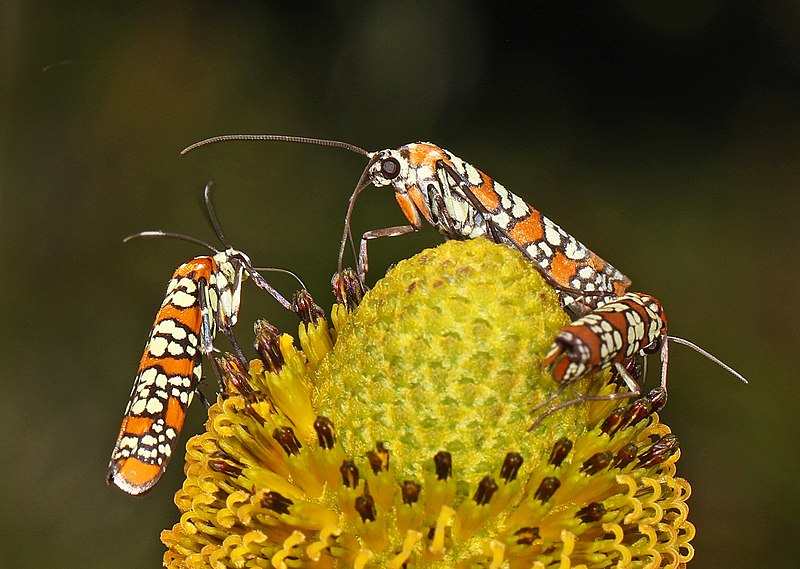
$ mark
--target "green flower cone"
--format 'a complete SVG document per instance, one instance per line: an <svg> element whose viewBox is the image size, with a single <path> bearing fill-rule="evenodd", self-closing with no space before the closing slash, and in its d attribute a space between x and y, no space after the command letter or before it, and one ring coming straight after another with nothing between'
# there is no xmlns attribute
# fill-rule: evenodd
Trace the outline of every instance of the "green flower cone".
<svg viewBox="0 0 800 569"><path fill-rule="evenodd" d="M530 412L558 389L542 362L557 331L568 322L552 289L517 251L482 240L447 243L397 264L351 312L344 304L333 305L332 329L324 318L299 326L299 350L292 339L262 321L256 325L258 358L245 373L234 358L221 362L231 393L211 407L205 432L188 441L184 485L174 499L182 515L178 524L162 533L166 568L325 567L537 568L682 567L692 558L694 527L687 520L690 484L674 475L679 445L667 426L660 423L649 399L586 402L558 409L529 430L537 415ZM594 395L612 394L617 388L606 372L579 382L574 391ZM576 395L570 390L537 413Z"/></svg>

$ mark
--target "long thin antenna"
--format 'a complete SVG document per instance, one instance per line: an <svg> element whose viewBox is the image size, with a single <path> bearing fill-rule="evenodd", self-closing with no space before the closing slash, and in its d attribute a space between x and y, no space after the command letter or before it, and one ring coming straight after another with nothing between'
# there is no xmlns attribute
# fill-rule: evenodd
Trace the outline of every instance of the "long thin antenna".
<svg viewBox="0 0 800 569"><path fill-rule="evenodd" d="M290 142L316 145L340 148L365 156L369 156L369 152L362 148L345 142L333 140L283 135L269 134L232 134L212 137L192 144L188 146L181 151L181 156L199 147L214 143L225 141L269 141Z"/></svg>
<svg viewBox="0 0 800 569"><path fill-rule="evenodd" d="M281 268L271 267L251 267L255 271L274 272L287 274L293 277L300 285L302 289L307 290L308 289L304 282L300 278L299 276L290 270Z"/></svg>
<svg viewBox="0 0 800 569"><path fill-rule="evenodd" d="M365 181L368 176L369 170L376 160L367 150L349 143L335 140L273 134L230 134L216 136L199 141L188 146L181 151L181 156L199 147L223 141L266 141L289 142L339 148L368 157L370 161L361 176L349 200L342 240L340 246L338 261L338 271L341 272L343 263L344 250L349 240L354 257L358 257L351 231L351 220L355 202L358 195L369 183ZM210 183L206 187L205 195L210 217L220 239L228 246L221 233L210 203Z"/></svg>
<svg viewBox="0 0 800 569"><path fill-rule="evenodd" d="M213 181L209 181L204 188L204 200L208 213L209 219L216 234L219 239L227 249L233 249L233 247L226 237L222 229L211 198L211 190L213 186ZM298 282L303 289L308 290L303 281L293 272L287 269L272 267L249 267L254 271L276 272L290 275Z"/></svg>
<svg viewBox="0 0 800 569"><path fill-rule="evenodd" d="M203 194L209 220L218 238L227 249L233 248L232 246L223 233L221 226L211 199L211 190L213 185L213 181L209 181L204 188Z"/></svg>
<svg viewBox="0 0 800 569"><path fill-rule="evenodd" d="M344 251L348 239L357 263L358 253L356 252L351 230L351 219L357 197L371 182L368 179L370 169L379 158L374 155L369 161L358 181L356 186L350 198L346 215L342 239L340 245L337 270L341 274L343 267L343 261Z"/></svg>
<svg viewBox="0 0 800 569"><path fill-rule="evenodd" d="M206 248L215 253L219 253L220 251L208 243L197 238L183 234L169 232L165 232L160 230L152 230L148 231L144 231L128 236L122 240L124 244L132 240L140 238L149 238L153 237L172 238L189 242L199 245Z"/></svg>
<svg viewBox="0 0 800 569"><path fill-rule="evenodd" d="M674 341L679 344L689 347L724 369L741 381L746 384L750 382L741 374L728 365L723 362L715 356L692 342L688 340L679 337L668 335L667 337L669 341Z"/></svg>
<svg viewBox="0 0 800 569"><path fill-rule="evenodd" d="M211 189L214 183L209 180L204 189L204 202L206 206L208 217L217 236L226 249L231 250L236 253L235 257L241 261L244 269L251 277L256 285L269 293L278 302L288 310L294 312L293 305L282 296L275 288L270 285L258 271L280 272L290 275L300 284L302 288L307 290L306 284L293 272L287 269L268 267L255 268L244 254L234 249L225 236L213 205L211 198ZM163 237L183 240L206 248L217 254L221 253L218 249L204 241L188 235L157 230L150 230L137 233L124 238L123 243L139 238Z"/></svg>

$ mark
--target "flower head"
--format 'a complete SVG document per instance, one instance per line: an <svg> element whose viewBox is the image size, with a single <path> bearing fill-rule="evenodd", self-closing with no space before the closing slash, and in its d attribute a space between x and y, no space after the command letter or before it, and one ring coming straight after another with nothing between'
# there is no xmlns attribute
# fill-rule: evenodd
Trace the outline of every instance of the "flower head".
<svg viewBox="0 0 800 569"><path fill-rule="evenodd" d="M693 525L687 521L689 484L674 475L679 453L677 440L654 412L662 403L657 391L632 403L599 399L557 409L530 430L536 405L548 399L558 388L541 364L557 331L568 322L552 290L516 251L481 240L447 243L398 264L361 301L341 279L335 287L342 302L333 306L331 328L323 316L299 326L299 345L264 322L255 324L258 356L247 372L230 361L223 367L230 393L210 408L206 431L187 444L186 481L174 500L182 514L179 523L162 534L166 567L681 567L692 558ZM612 394L617 387L607 373L581 380L574 389L594 395Z"/></svg>

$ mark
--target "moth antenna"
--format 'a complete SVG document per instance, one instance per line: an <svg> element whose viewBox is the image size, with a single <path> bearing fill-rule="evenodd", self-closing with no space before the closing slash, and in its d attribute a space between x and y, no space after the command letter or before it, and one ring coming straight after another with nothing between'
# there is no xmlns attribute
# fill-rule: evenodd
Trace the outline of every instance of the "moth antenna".
<svg viewBox="0 0 800 569"><path fill-rule="evenodd" d="M748 384L749 382L744 376L712 354L690 341L679 337L668 335L668 340L681 344L690 348L702 355L714 363L720 366L742 382Z"/></svg>
<svg viewBox="0 0 800 569"><path fill-rule="evenodd" d="M369 183L364 181L368 175L369 168L374 164L375 160L367 150L352 144L335 140L274 134L231 134L212 137L199 141L188 146L181 151L181 156L201 146L226 141L267 141L288 142L317 145L343 149L370 158L370 160L350 198L346 217L344 230L339 252L338 265L339 273L342 269L344 252L349 240L355 258L357 254L351 231L351 220L354 206L357 196ZM214 222L215 216L212 212L209 195L210 191L210 184L206 186L206 204L219 238L227 245L219 229L219 224Z"/></svg>
<svg viewBox="0 0 800 569"><path fill-rule="evenodd" d="M298 282L302 289L309 290L305 284L298 275L290 270L281 268L271 267L251 267L255 271L274 272L287 274L294 278Z"/></svg>
<svg viewBox="0 0 800 569"><path fill-rule="evenodd" d="M353 192L350 198L346 215L342 239L340 245L337 270L341 274L343 267L343 258L346 245L349 239L355 259L359 257L352 237L351 226L351 219L357 197L371 182L368 178L370 169L378 160L377 156L372 156L361 175Z"/></svg>
<svg viewBox="0 0 800 569"><path fill-rule="evenodd" d="M205 206L206 206L208 216L215 233L222 244L228 249L234 248L232 246L223 233L221 226L211 199L211 190L213 185L213 181L209 181L204 188L203 194Z"/></svg>
<svg viewBox="0 0 800 569"><path fill-rule="evenodd" d="M127 243L132 240L140 238L149 238L153 237L166 238L171 238L186 241L206 248L215 253L219 253L220 251L208 243L197 238L183 234L178 233L166 232L159 230L152 230L148 231L144 231L131 235L130 235L123 239L123 243Z"/></svg>
<svg viewBox="0 0 800 569"><path fill-rule="evenodd" d="M199 147L214 143L225 141L268 141L289 142L318 145L339 148L365 156L369 156L369 152L362 148L345 142L334 140L273 134L230 134L211 137L192 144L183 149L180 154L183 155Z"/></svg>

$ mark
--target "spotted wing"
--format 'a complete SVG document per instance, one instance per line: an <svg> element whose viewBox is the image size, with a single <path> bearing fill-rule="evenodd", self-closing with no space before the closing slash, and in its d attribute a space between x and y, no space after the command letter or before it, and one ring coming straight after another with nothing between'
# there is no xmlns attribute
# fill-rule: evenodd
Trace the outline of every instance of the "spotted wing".
<svg viewBox="0 0 800 569"><path fill-rule="evenodd" d="M207 282L213 273L213 261L208 257L200 257L178 268L171 280L144 351L109 466L107 481L116 485L128 494L137 495L148 491L156 484L165 470L174 450L196 387L200 379L202 358L201 335L213 335L214 330L205 330L199 299L202 282Z"/></svg>
<svg viewBox="0 0 800 569"><path fill-rule="evenodd" d="M624 361L640 353L666 333L666 318L659 302L650 296L639 293L627 293L574 321L559 332L544 362L545 366L551 367L554 379L559 383L569 383L596 371Z"/></svg>
<svg viewBox="0 0 800 569"><path fill-rule="evenodd" d="M558 288L565 306L570 306L577 315L584 314L608 300L608 295L621 295L632 282L625 275L594 253L574 237L489 176L454 155L444 152L447 175L443 183L452 184L450 189L464 194L467 201L481 213L488 226L487 236L513 246L536 264L542 274ZM585 295L597 292L607 295Z"/></svg>

